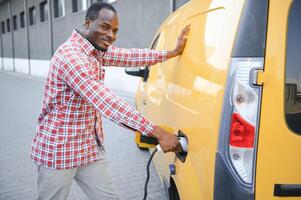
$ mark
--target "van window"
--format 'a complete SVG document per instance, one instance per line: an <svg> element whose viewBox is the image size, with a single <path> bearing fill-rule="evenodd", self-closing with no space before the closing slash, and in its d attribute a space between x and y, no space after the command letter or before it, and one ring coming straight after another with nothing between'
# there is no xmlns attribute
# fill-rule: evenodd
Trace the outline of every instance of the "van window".
<svg viewBox="0 0 301 200"><path fill-rule="evenodd" d="M145 83L148 79L149 75L150 66L146 66L144 73L143 80ZM151 49L154 49L152 50L156 49L157 44L158 42L158 40L160 36L159 34L155 39L151 46Z"/></svg>
<svg viewBox="0 0 301 200"><path fill-rule="evenodd" d="M183 5L189 1L191 0L172 0L172 6L173 4L172 10L175 11L176 10Z"/></svg>
<svg viewBox="0 0 301 200"><path fill-rule="evenodd" d="M301 135L301 74L301 55L300 57L301 48L301 1L294 0L292 4L290 10L288 21L287 45L286 50L286 71L285 94L285 107L286 121L289 128L293 131Z"/></svg>

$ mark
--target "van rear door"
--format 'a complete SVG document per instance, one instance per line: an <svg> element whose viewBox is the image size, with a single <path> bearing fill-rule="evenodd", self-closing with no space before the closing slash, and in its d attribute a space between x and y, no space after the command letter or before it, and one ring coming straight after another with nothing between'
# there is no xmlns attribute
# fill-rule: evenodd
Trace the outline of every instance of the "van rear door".
<svg viewBox="0 0 301 200"><path fill-rule="evenodd" d="M284 1L270 0L269 9L267 38L264 73L259 74L258 81L263 83L263 87L261 113L258 146L256 173L255 195L256 199L277 199L282 196L281 200L291 196L289 199L301 199L301 1L297 0L293 1L289 0Z"/></svg>

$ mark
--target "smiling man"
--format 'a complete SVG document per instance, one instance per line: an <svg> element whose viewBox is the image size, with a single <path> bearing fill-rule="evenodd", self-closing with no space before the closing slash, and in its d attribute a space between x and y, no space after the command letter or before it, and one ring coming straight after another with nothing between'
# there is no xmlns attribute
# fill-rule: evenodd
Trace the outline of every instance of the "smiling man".
<svg viewBox="0 0 301 200"><path fill-rule="evenodd" d="M32 143L31 158L38 166L38 199L66 199L73 179L77 182L90 199L119 199L118 195L113 185L108 171L103 149L102 115L120 125L139 131L143 134L157 138L164 152L176 151L179 147L179 142L176 136L167 132L147 119L121 99L115 96L110 89L104 85L104 73L103 66L119 66L126 67L146 65L151 65L179 55L183 52L186 42L186 37L189 31L189 27L184 28L180 35L175 49L171 51L157 51L146 49L127 49L111 46L116 39L118 28L118 17L116 11L110 4L99 2L91 5L87 12L84 24L81 30L74 30L68 40L60 46L52 58L44 92L42 110L38 119L37 131Z"/></svg>

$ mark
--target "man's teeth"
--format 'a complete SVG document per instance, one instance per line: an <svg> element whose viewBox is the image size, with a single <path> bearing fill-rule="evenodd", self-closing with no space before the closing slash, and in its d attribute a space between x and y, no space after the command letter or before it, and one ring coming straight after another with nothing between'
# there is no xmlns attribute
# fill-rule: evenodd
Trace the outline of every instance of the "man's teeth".
<svg viewBox="0 0 301 200"><path fill-rule="evenodd" d="M109 46L110 44L110 42L106 41L104 41L105 45Z"/></svg>

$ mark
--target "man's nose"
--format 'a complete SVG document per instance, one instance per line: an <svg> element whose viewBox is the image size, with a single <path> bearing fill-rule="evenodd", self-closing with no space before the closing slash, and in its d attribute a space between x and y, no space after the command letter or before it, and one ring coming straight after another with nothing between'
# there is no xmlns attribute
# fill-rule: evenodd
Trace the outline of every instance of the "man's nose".
<svg viewBox="0 0 301 200"><path fill-rule="evenodd" d="M115 35L113 31L114 30L110 30L110 32L109 30L107 36L111 38L110 39L112 40L112 43L115 39Z"/></svg>

